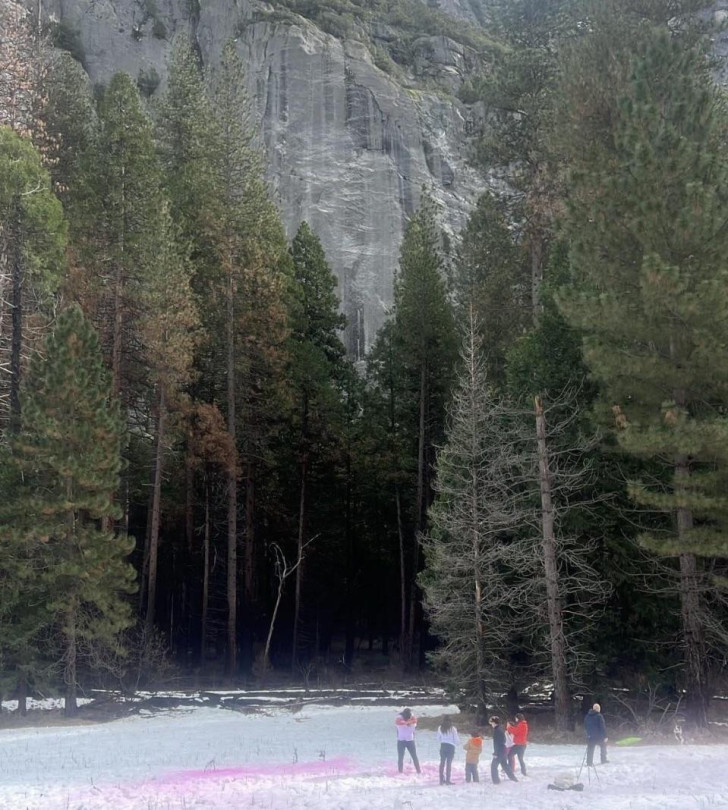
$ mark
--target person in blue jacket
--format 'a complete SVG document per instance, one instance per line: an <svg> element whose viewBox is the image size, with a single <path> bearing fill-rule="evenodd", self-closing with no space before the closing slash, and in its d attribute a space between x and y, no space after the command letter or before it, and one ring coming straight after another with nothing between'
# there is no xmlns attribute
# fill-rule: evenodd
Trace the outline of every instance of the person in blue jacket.
<svg viewBox="0 0 728 810"><path fill-rule="evenodd" d="M607 744L608 739L605 721L601 711L600 704L595 703L584 719L584 725L587 741L587 766L593 766L593 760L594 750L597 745L600 745L601 764L607 763Z"/></svg>

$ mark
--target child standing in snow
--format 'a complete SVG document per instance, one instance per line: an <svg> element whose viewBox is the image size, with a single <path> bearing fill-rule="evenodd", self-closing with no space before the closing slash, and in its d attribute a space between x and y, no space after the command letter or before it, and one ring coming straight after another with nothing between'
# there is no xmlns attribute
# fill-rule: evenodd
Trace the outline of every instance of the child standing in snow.
<svg viewBox="0 0 728 810"><path fill-rule="evenodd" d="M418 719L414 716L409 708L405 708L395 719L397 734L398 766L399 773L403 772L404 755L405 751L409 751L413 763L418 774L421 772L416 750L414 739L414 734Z"/></svg>
<svg viewBox="0 0 728 810"><path fill-rule="evenodd" d="M482 751L482 737L477 731L473 731L467 743L463 746L466 753L465 776L466 782L479 782L478 766L480 755Z"/></svg>
<svg viewBox="0 0 728 810"><path fill-rule="evenodd" d="M456 746L460 745L457 731L449 716L445 715L439 728L438 727L437 738L440 743L440 763L439 768L440 784L452 784L451 779L451 768Z"/></svg>
<svg viewBox="0 0 728 810"><path fill-rule="evenodd" d="M508 755L509 763L513 771L515 758L517 755L522 775L527 775L524 759L524 755L528 739L528 725L523 713L519 713L515 715L515 724L507 724L507 730L512 735L513 741L513 745Z"/></svg>

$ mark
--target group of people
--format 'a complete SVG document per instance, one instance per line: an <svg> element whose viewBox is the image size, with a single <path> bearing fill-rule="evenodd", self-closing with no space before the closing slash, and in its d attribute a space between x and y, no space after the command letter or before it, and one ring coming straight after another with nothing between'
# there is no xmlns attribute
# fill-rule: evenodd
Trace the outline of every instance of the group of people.
<svg viewBox="0 0 728 810"><path fill-rule="evenodd" d="M491 763L491 780L497 785L500 781L500 769L511 781L518 781L514 772L514 764L517 757L522 776L527 774L524 755L528 742L528 725L524 715L518 712L512 722L508 722L504 728L498 716L492 716L488 721L493 730L493 755ZM459 735L449 716L444 716L437 732L437 738L440 745L440 763L439 770L440 784L452 784L451 779L452 764L456 750L460 744ZM396 718L395 723L397 731L398 766L399 773L403 771L405 751L409 753L417 773L421 772L414 739L417 719L410 709L406 708ZM463 747L466 753L465 774L466 782L479 782L478 766L483 747L483 739L481 733L474 730Z"/></svg>
<svg viewBox="0 0 728 810"><path fill-rule="evenodd" d="M524 756L528 741L528 724L523 713L517 713L512 721L507 722L504 728L498 715L490 717L489 723L493 730L493 753L491 763L491 778L494 784L500 783L500 770L512 781L518 781L515 775L515 762L517 758L522 776L527 775ZM586 765L592 767L595 748L599 745L601 764L607 763L607 731L600 704L595 702L583 721L587 740ZM440 784L451 784L452 765L456 750L460 744L458 733L450 717L445 715L438 729L437 736L440 747L440 759L439 772ZM398 758L398 771L403 772L405 751L409 753L417 773L421 772L414 739L417 719L410 709L406 708L396 718ZM463 747L466 753L465 772L465 782L479 782L478 766L483 747L483 737L478 731L474 731Z"/></svg>

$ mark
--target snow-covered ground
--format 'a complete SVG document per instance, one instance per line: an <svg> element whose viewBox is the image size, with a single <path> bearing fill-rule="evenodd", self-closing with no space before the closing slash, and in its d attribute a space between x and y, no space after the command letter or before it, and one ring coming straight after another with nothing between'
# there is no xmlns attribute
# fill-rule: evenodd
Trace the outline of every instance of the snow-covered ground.
<svg viewBox="0 0 728 810"><path fill-rule="evenodd" d="M598 768L597 777L583 772L584 793L548 791L545 786L561 773L576 776L584 754L583 746L530 744L527 753L529 776L517 783L492 784L488 775L491 741L485 740L480 785L463 783L464 753L459 751L454 764L454 786L439 786L437 769L438 749L434 731L418 730L417 744L424 772L417 776L408 761L403 775L397 774L393 719L397 710L379 706L330 707L307 706L297 713L271 708L266 714L248 715L217 708L193 707L95 725L20 728L0 730L0 809L11 810L238 810L249 807L264 810L464 810L482 807L537 810L715 810L728 809L728 745L610 748L610 763ZM416 714L440 717L443 707L412 706Z"/></svg>

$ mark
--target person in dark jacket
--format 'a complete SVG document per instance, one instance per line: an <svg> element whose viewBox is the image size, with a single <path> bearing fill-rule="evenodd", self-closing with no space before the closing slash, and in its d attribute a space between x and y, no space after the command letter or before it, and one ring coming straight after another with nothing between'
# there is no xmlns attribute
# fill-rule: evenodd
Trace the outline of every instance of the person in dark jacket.
<svg viewBox="0 0 728 810"><path fill-rule="evenodd" d="M500 718L496 716L491 716L489 723L493 729L493 757L491 763L491 776L493 784L500 784L500 779L498 771L500 766L511 781L517 781L507 757L505 732L501 725Z"/></svg>
<svg viewBox="0 0 728 810"><path fill-rule="evenodd" d="M587 766L593 766L593 760L594 750L597 745L600 745L601 764L607 763L607 744L608 738L604 718L601 712L600 704L595 703L584 719L584 725L587 741Z"/></svg>

